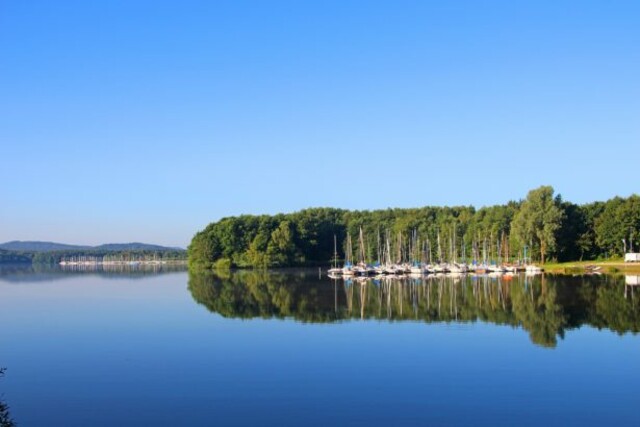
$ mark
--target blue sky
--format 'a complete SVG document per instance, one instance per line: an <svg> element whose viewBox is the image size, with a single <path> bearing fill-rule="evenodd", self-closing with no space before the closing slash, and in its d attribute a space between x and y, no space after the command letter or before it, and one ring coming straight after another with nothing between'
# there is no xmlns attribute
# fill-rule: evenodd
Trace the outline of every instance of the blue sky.
<svg viewBox="0 0 640 427"><path fill-rule="evenodd" d="M638 193L640 139L640 3L633 1L387 1L215 1L41 1L14 1L0 3L0 240L48 240L87 244L134 241L186 246L193 234L208 223L227 215L288 212L318 205L358 209L435 205L491 205L525 197L528 190L549 183L566 199L579 203Z"/></svg>

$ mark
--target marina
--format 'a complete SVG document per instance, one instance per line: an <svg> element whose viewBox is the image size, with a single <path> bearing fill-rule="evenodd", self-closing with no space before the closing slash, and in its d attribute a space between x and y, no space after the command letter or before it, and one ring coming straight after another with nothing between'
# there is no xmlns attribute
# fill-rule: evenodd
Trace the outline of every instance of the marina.
<svg viewBox="0 0 640 427"><path fill-rule="evenodd" d="M123 255L120 254L116 255L110 255L96 256L84 255L63 257L59 263L61 267L80 266L128 266L147 265L151 266L156 265L164 265L174 263L187 263L183 260L166 260L156 254L152 255L145 255L131 254Z"/></svg>
<svg viewBox="0 0 640 427"><path fill-rule="evenodd" d="M436 256L432 256L432 248L429 239L421 241L416 230L414 230L408 243L401 232L397 234L397 238L393 244L390 232L386 232L384 243L382 243L379 232L376 241L376 261L367 260L367 240L360 226L357 249L357 264L353 262L353 246L350 233L346 237L343 268L338 266L337 238L334 234L334 255L332 259L333 265L327 272L331 277L396 276L410 275L415 276L445 274L458 275L470 273L477 274L516 274L522 272L529 274L538 274L543 272L543 268L531 262L531 258L527 258L527 246L523 248L522 257L516 258L510 255L508 241L504 234L496 243L495 249L484 239L481 251L476 241L471 243L472 259L467 259L464 239L459 248L456 243L456 231L454 226L450 237L448 257L445 257L439 231L437 235Z"/></svg>

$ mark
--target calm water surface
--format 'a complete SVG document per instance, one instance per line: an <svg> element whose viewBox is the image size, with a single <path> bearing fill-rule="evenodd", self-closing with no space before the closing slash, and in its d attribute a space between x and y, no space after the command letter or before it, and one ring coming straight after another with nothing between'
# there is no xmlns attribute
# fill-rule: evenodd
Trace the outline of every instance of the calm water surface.
<svg viewBox="0 0 640 427"><path fill-rule="evenodd" d="M332 280L312 270L268 273L243 272L229 275L191 275L183 271L62 271L58 269L4 268L0 271L0 366L8 368L0 383L0 396L12 419L20 426L307 425L640 425L640 335L640 289L633 278L605 276L476 277L354 281Z"/></svg>

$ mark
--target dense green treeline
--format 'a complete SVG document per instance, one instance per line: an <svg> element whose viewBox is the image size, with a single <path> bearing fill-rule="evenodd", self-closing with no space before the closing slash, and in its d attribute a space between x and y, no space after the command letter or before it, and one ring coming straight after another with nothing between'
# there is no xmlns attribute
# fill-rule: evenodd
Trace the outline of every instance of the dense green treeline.
<svg viewBox="0 0 640 427"><path fill-rule="evenodd" d="M174 261L187 259L185 250L166 250L162 251L150 250L136 250L124 251L98 250L90 249L88 250L67 250L40 252L23 252L0 250L0 263L8 264L19 263L48 264L57 264L64 259L87 257L99 258L107 256L112 257L118 257L124 260L145 260Z"/></svg>
<svg viewBox="0 0 640 427"><path fill-rule="evenodd" d="M401 255L406 259L418 257L409 249L419 247L421 253L430 252L433 260L472 259L482 251L490 260L520 260L524 255L537 261L552 259L560 261L583 260L621 256L625 246L629 249L634 236L640 235L640 196L634 195L627 198L616 197L607 201L580 205L565 201L548 185L529 192L525 200L477 209L471 206L435 207L365 211L351 211L329 208L312 208L289 214L228 217L209 225L194 236L188 249L190 266L195 268L228 267L278 267L328 264L333 257L335 235L338 241L339 258L345 258L346 238L349 234L353 241L353 257L360 253L359 230L363 229L365 258L369 262L380 261L381 248L389 239L392 253ZM418 245L410 240L415 235L421 240Z"/></svg>
<svg viewBox="0 0 640 427"><path fill-rule="evenodd" d="M566 331L585 325L609 329L618 333L640 333L640 294L634 294L637 290L625 285L623 276L579 276L575 277L546 275L493 278L488 276L412 278L391 278L360 280L336 280L331 284L313 274L254 271L223 273L189 273L189 288L195 301L205 306L211 311L226 317L241 318L292 318L305 322L329 322L354 319L416 320L426 322L469 322L482 321L515 327L521 327L529 332L532 342L543 346L554 347Z"/></svg>
<svg viewBox="0 0 640 427"><path fill-rule="evenodd" d="M0 264L14 264L31 263L32 254L26 254L9 251L0 249Z"/></svg>

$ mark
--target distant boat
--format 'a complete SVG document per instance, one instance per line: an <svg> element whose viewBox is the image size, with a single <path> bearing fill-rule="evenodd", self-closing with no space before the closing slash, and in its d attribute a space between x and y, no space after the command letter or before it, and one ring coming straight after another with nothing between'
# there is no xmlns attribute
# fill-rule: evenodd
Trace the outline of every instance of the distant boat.
<svg viewBox="0 0 640 427"><path fill-rule="evenodd" d="M448 264L444 263L441 263L434 266L433 269L435 273L446 273L450 272L450 269Z"/></svg>
<svg viewBox="0 0 640 427"><path fill-rule="evenodd" d="M342 270L342 275L345 276L354 276L356 273L351 264L345 264L345 268L344 266Z"/></svg>
<svg viewBox="0 0 640 427"><path fill-rule="evenodd" d="M385 274L385 267L381 265L378 264L373 267L375 275L381 275Z"/></svg>
<svg viewBox="0 0 640 427"><path fill-rule="evenodd" d="M525 267L525 272L528 273L539 273L543 272L543 269L536 265L530 264Z"/></svg>
<svg viewBox="0 0 640 427"><path fill-rule="evenodd" d="M454 263L449 265L449 269L450 273L457 274L463 274L468 272L468 268L466 264L460 264Z"/></svg>
<svg viewBox="0 0 640 427"><path fill-rule="evenodd" d="M490 273L496 273L500 274L505 272L506 270L502 265L492 264L493 265L489 265L487 268Z"/></svg>
<svg viewBox="0 0 640 427"><path fill-rule="evenodd" d="M601 268L600 266L592 265L587 265L586 267L585 265L585 270L590 273L600 272Z"/></svg>
<svg viewBox="0 0 640 427"><path fill-rule="evenodd" d="M423 267L418 263L415 263L414 265L410 267L410 274L415 275L421 275L425 273L425 271Z"/></svg>

